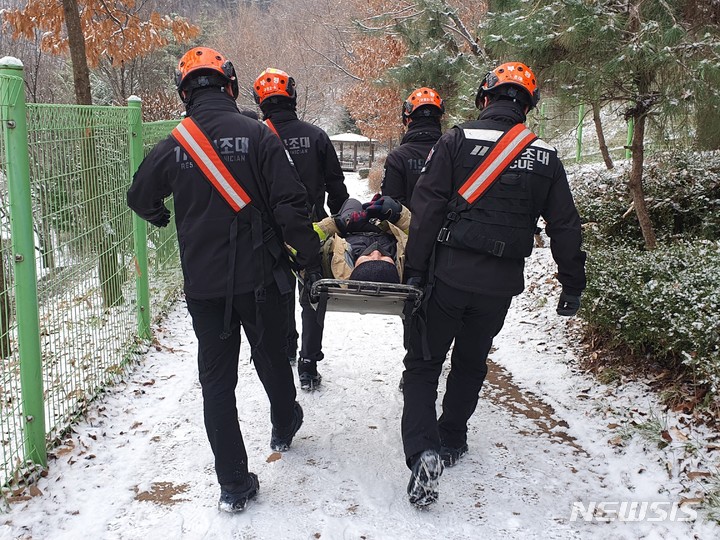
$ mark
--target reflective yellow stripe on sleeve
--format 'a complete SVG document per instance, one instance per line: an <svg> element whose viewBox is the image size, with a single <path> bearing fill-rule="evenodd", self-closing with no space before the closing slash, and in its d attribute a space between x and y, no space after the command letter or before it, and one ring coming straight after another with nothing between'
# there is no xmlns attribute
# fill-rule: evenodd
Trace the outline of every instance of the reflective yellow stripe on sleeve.
<svg viewBox="0 0 720 540"><path fill-rule="evenodd" d="M328 234L320 227L318 223L313 223L313 227L316 233L317 233L321 243L326 241L325 240L328 238Z"/></svg>

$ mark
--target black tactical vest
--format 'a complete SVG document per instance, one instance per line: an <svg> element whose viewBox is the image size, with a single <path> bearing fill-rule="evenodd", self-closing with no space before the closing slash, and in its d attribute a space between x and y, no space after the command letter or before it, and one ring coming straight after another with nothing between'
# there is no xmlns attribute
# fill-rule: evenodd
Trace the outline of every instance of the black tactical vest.
<svg viewBox="0 0 720 540"><path fill-rule="evenodd" d="M555 149L538 139L531 144L501 175L489 189L470 206L457 192L504 132L496 130L474 129L472 123L453 128L463 130L464 138L453 173L453 197L450 201L445 223L438 236L438 241L447 246L502 257L523 259L531 254L534 243L534 235L541 210L540 206L545 199L552 181L552 174L557 158Z"/></svg>

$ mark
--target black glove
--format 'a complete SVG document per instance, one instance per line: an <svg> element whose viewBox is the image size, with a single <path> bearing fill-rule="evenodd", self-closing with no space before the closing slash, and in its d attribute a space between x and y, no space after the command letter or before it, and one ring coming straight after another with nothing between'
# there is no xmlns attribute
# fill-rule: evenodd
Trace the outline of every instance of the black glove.
<svg viewBox="0 0 720 540"><path fill-rule="evenodd" d="M308 295L310 294L313 284L323 278L322 272L322 268L319 266L315 266L305 270L304 277L303 286L304 290L306 290Z"/></svg>
<svg viewBox="0 0 720 540"><path fill-rule="evenodd" d="M153 225L160 228L165 227L169 224L170 218L170 212L167 208L163 208L163 211L160 217L148 221Z"/></svg>
<svg viewBox="0 0 720 540"><path fill-rule="evenodd" d="M363 208L369 218L376 218L382 220L386 220L392 223L396 223L399 219L402 211L402 205L390 197L376 194L370 203L363 204Z"/></svg>
<svg viewBox="0 0 720 540"><path fill-rule="evenodd" d="M557 308L557 314L563 316L574 316L579 309L581 305L580 296L571 295L564 292L562 292L560 296Z"/></svg>
<svg viewBox="0 0 720 540"><path fill-rule="evenodd" d="M368 213L364 211L359 211L347 212L341 215L332 216L341 237L351 233L366 231L368 224Z"/></svg>
<svg viewBox="0 0 720 540"><path fill-rule="evenodd" d="M420 289L424 289L426 280L424 273L421 273L408 268L405 269L404 281L406 285L412 286Z"/></svg>

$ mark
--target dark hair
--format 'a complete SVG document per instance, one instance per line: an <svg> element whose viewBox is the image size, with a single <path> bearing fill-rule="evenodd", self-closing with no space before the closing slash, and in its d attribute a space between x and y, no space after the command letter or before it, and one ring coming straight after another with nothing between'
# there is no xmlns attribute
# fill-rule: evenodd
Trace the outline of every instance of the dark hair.
<svg viewBox="0 0 720 540"><path fill-rule="evenodd" d="M356 266L353 270L350 276L350 280L366 281L388 283L394 283L396 284L400 282L399 273L395 264L387 261L379 260L368 260Z"/></svg>

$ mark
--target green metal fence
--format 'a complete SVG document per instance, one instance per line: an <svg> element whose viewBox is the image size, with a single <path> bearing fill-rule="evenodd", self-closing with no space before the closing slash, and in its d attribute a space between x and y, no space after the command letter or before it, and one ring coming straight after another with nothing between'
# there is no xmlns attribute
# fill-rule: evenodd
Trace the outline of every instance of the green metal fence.
<svg viewBox="0 0 720 540"><path fill-rule="evenodd" d="M104 107L25 104L21 65L1 65L0 70L0 406L2 485L12 485L46 464L46 450L101 391L123 374L126 368L147 346L152 319L161 315L180 292L182 281L173 222L166 228L148 233L146 224L128 209L124 198L132 176L147 150L168 134L176 122L142 124L140 100L129 102L128 107Z"/></svg>
<svg viewBox="0 0 720 540"><path fill-rule="evenodd" d="M575 162L591 162L602 161L596 130L593 120L592 108L589 106L564 103L557 99L549 98L541 101L538 107L529 114L528 126L539 136L557 148L560 156L566 165ZM629 143L627 138L629 126L624 120L620 109L607 106L601 112L601 118L604 134L611 158L615 160L628 158L626 147Z"/></svg>

